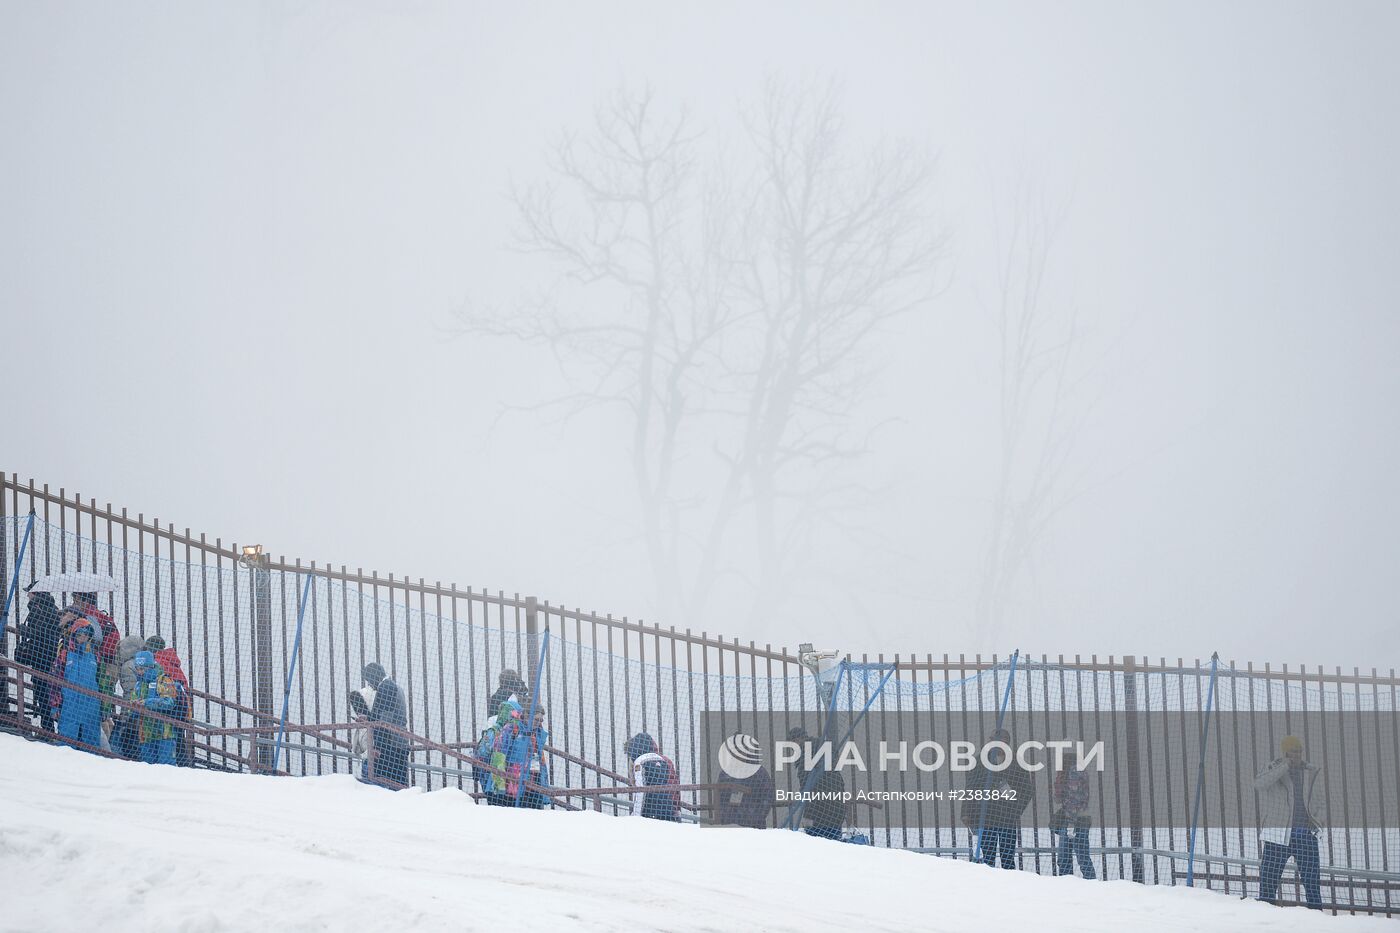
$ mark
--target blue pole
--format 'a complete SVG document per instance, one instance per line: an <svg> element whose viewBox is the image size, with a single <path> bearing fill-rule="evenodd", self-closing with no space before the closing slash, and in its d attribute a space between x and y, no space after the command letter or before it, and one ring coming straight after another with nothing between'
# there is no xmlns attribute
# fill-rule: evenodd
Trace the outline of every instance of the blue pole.
<svg viewBox="0 0 1400 933"><path fill-rule="evenodd" d="M536 666L531 694L530 708L526 725L528 735L534 731L534 714L541 686L541 677L543 665L547 656L549 641L549 631L547 627L541 645L540 655ZM529 777L529 751L522 767L521 779L517 782L517 789L514 802L515 808L520 806L525 784ZM506 762L507 770L510 762Z"/></svg>
<svg viewBox="0 0 1400 933"><path fill-rule="evenodd" d="M22 564L30 537L35 518L35 511L31 508L27 521L25 533L19 550L14 572L4 605L3 611L0 615L0 645L4 640L4 629L8 622L8 615L10 607L16 595L18 581L22 568Z"/></svg>
<svg viewBox="0 0 1400 933"><path fill-rule="evenodd" d="M1013 652L1007 680L998 713L996 729L1000 731L1003 727L1004 718L1019 657L1019 648ZM981 843L985 826L985 818L988 805L988 801L984 800L979 809L979 819L978 828L973 850L973 862L981 861Z"/></svg>
<svg viewBox="0 0 1400 933"><path fill-rule="evenodd" d="M824 740L830 728L837 700L840 694L840 687L847 672L849 661L843 659L839 667L837 680L831 694L822 728L822 736ZM789 815L784 824L784 828L795 829L800 828L800 816L806 804L800 799L797 806L789 810ZM815 769L807 775L802 788L802 793L808 793L819 776ZM820 688L820 680L818 676L817 683Z"/></svg>
<svg viewBox="0 0 1400 933"><path fill-rule="evenodd" d="M1218 664L1218 652L1212 654L1212 665L1204 725L1202 731L1198 771L1188 849L1188 869L1186 882L1187 886L1194 886L1194 860L1198 820L1204 777L1204 766L1211 720Z"/></svg>
<svg viewBox="0 0 1400 933"><path fill-rule="evenodd" d="M297 625L293 651L284 692L284 701L271 770L276 773L280 757L280 752L283 742L288 714L290 691L299 655L304 616L309 600L309 592L314 576L307 574L298 611Z"/></svg>

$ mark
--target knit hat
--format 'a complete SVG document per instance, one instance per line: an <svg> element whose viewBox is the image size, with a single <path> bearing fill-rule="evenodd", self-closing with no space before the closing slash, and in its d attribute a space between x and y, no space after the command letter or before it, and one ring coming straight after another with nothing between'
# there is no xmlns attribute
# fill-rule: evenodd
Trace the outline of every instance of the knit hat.
<svg viewBox="0 0 1400 933"><path fill-rule="evenodd" d="M643 732L634 736L626 742L625 751L628 758L634 760L645 754L657 751L655 740L648 734Z"/></svg>
<svg viewBox="0 0 1400 933"><path fill-rule="evenodd" d="M156 634L149 637L145 643L146 649L152 652L163 650L167 647L166 641L160 634Z"/></svg>
<svg viewBox="0 0 1400 933"><path fill-rule="evenodd" d="M1280 745L1281 753L1285 755L1295 751L1300 752L1303 750L1303 743L1301 739L1293 735L1289 735L1282 738Z"/></svg>
<svg viewBox="0 0 1400 933"><path fill-rule="evenodd" d="M154 666L156 663L152 652L148 650L137 651L133 659L134 666L139 670L148 667Z"/></svg>

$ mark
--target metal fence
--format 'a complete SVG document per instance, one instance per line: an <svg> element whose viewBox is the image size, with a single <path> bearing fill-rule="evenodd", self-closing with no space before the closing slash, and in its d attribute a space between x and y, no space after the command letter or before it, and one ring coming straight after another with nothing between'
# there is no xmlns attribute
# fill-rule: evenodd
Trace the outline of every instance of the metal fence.
<svg viewBox="0 0 1400 933"><path fill-rule="evenodd" d="M718 715L725 731L822 726L828 712L843 713L855 743L876 744L875 717L914 738L986 734L1003 721L1017 736L1092 733L1104 737L1107 765L1091 787L1091 849L1098 876L1177 885L1192 871L1196 884L1238 895L1257 895L1259 848L1252 776L1276 757L1281 735L1301 732L1313 758L1347 764L1330 772L1321 836L1324 898L1332 910L1392 913L1400 909L1400 729L1395 672L1366 671L1124 657L889 655L847 657L851 675L833 701L790 649L571 609L546 600L270 555L68 494L0 473L0 593L15 594L3 646L11 657L26 585L48 574L87 570L114 577L118 588L98 599L123 634L161 634L180 655L191 682L201 765L271 771L276 724L290 723L278 770L300 776L349 771L350 691L366 662L378 660L405 690L413 746L411 780L421 788L473 788L467 755L491 714L486 702L504 670L519 671L546 712L558 805L625 810L628 763L622 746L633 733L647 732L676 763L688 816L704 815L719 772L705 745L704 719ZM967 859L977 848L976 834L960 821L957 802L949 798L926 805L857 803L848 808L847 824L878 844ZM1040 772L1019 830L1019 867L1044 873L1055 872L1056 836L1050 832L1050 773ZM908 789L909 775L873 771L862 780L872 793ZM955 780L938 774L933 789L955 790ZM795 791L797 779L788 772L777 783ZM1291 880L1284 898L1302 899Z"/></svg>

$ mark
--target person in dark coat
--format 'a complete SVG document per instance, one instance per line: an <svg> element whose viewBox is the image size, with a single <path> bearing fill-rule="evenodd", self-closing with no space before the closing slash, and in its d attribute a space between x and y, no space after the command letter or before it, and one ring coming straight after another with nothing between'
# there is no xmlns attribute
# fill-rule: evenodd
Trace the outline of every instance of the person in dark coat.
<svg viewBox="0 0 1400 933"><path fill-rule="evenodd" d="M971 793L962 803L961 817L964 824L975 837L980 833L981 861L990 866L996 862L999 853L1001 868L1014 870L1020 818L1029 804L1032 791L1031 777L1015 760L1012 754L998 748L985 751L985 757L994 764L1006 763L1006 768L999 770L988 769L980 759L968 776L965 789ZM989 742L1002 742L1011 747L1011 736L1007 730L998 729L991 736Z"/></svg>
<svg viewBox="0 0 1400 933"><path fill-rule="evenodd" d="M817 796L802 806L802 820L807 823L806 833L816 837L837 840L841 840L847 809L844 781L841 775L818 764L810 770L805 769L805 763L811 756L816 740L800 726L790 730L787 740L800 743L803 747L803 754L799 764L800 788Z"/></svg>
<svg viewBox="0 0 1400 933"><path fill-rule="evenodd" d="M30 591L28 595L28 612L15 657L16 662L46 673L52 671L62 638L58 609L51 593ZM39 712L41 729L54 731L49 680L34 679L34 708Z"/></svg>
<svg viewBox="0 0 1400 933"><path fill-rule="evenodd" d="M502 671L498 678L498 686L488 699L487 706L488 718L495 718L499 713L501 705L514 696L524 709L529 709L529 697L526 685L520 675L514 670L508 669Z"/></svg>
<svg viewBox="0 0 1400 933"><path fill-rule="evenodd" d="M375 691L374 702L368 717L371 721L388 723L400 727L407 726L407 706L403 690L386 673L382 665L372 661L363 668L363 683ZM409 747L407 739L397 732L386 729L372 729L375 780L402 787L409 783L408 768Z"/></svg>
<svg viewBox="0 0 1400 933"><path fill-rule="evenodd" d="M732 825L760 829L766 828L775 802L775 791L773 779L769 772L760 765L755 773L743 779L737 779L727 774L721 775L720 782L741 787L722 789L717 796L718 802L715 813L716 822L721 825Z"/></svg>

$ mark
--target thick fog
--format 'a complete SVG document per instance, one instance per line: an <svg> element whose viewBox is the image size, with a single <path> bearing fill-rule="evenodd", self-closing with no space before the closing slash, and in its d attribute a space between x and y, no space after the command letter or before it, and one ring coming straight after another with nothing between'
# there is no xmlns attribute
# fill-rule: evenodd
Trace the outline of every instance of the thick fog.
<svg viewBox="0 0 1400 933"><path fill-rule="evenodd" d="M0 309L6 346L3 469L273 553L477 586L793 648L802 640L855 652L1137 654L1389 668L1398 662L1400 235L1400 8L1392 3L693 4L260 3L0 4Z"/></svg>

